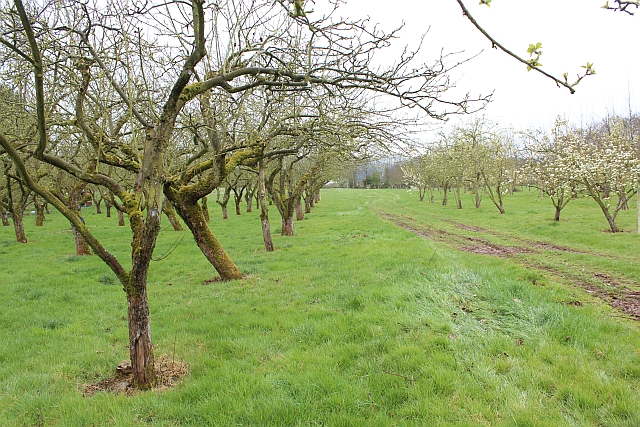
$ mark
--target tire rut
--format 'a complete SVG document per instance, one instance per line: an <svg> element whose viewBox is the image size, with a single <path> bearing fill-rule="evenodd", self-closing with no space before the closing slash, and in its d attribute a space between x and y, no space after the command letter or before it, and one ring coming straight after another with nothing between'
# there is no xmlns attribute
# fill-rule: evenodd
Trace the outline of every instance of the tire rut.
<svg viewBox="0 0 640 427"><path fill-rule="evenodd" d="M491 230L463 224L449 220L444 220L459 229L498 237L509 240L514 240L520 244L512 245L504 245L495 243L480 237L473 237L419 223L410 217L379 211L381 217L408 231L425 238L442 243L461 251L503 258L512 259L525 267L546 272L583 289L588 293L597 297L623 312L634 320L640 321L640 292L632 289L640 289L640 283L621 277L616 277L600 271L588 271L583 268L570 264L566 257L563 261L568 270L561 270L549 264L526 257L526 255L536 255L545 258L562 256L563 253L573 253L617 259L620 257L582 251L564 246L523 238L519 238ZM583 305L578 300L567 303L576 306Z"/></svg>

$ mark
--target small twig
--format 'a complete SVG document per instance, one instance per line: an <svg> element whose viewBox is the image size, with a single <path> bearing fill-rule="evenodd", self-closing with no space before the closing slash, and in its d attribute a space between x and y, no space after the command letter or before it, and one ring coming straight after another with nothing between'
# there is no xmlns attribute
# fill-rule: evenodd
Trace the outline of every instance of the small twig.
<svg viewBox="0 0 640 427"><path fill-rule="evenodd" d="M585 68L587 69L584 75L578 77L574 83L568 83L567 78L567 74L564 75L565 81L563 81L548 73L537 66L534 61L528 61L522 58L505 47L492 37L484 30L470 13L461 0L456 0L463 11L463 15L467 17L470 21L492 44L492 48L497 48L501 50L518 61L526 65L531 69L535 70L554 81L559 86L557 87L564 86L569 90L571 94L575 93L574 87L587 75L596 74L591 68L592 64L588 64Z"/></svg>
<svg viewBox="0 0 640 427"><path fill-rule="evenodd" d="M152 258L152 261L160 261L166 258L177 248L184 238L184 234L179 235L174 242L167 251L161 256L157 258Z"/></svg>
<svg viewBox="0 0 640 427"><path fill-rule="evenodd" d="M432 255L427 264L428 267L434 259L437 253L437 249L435 249Z"/></svg>
<svg viewBox="0 0 640 427"><path fill-rule="evenodd" d="M424 374L425 373L421 373L418 377L410 377L400 374L387 371L383 369L382 370L383 373L403 378L406 381L411 384L421 378Z"/></svg>
<svg viewBox="0 0 640 427"><path fill-rule="evenodd" d="M356 230L357 229L352 229L350 230L338 239L336 240L342 240L346 238L346 236L350 234L351 232Z"/></svg>

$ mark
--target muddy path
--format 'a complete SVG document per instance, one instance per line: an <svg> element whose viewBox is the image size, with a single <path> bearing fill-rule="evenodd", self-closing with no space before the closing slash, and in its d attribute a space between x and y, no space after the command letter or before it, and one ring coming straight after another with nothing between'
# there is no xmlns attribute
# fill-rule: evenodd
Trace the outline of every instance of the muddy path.
<svg viewBox="0 0 640 427"><path fill-rule="evenodd" d="M626 258L613 255L579 250L565 246L525 238L448 220L443 220L450 227L442 228L417 221L410 217L386 212L379 212L380 216L386 220L419 236L442 243L460 251L508 259L529 269L544 273L561 282L568 283L581 289L620 310L624 315L640 321L640 283L618 274L598 269L598 259L618 259L623 262ZM576 255L588 258L589 262L577 261ZM583 304L579 301L571 301L567 304L579 306ZM536 281L532 278L532 284L537 285Z"/></svg>

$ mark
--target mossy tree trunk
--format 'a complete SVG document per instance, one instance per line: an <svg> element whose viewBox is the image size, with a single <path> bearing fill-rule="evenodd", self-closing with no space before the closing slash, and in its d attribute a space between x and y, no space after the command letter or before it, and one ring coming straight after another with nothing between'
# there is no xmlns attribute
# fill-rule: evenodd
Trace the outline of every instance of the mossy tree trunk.
<svg viewBox="0 0 640 427"><path fill-rule="evenodd" d="M175 231L183 231L182 225L176 215L175 210L173 206L169 200L165 199L164 203L163 210L174 230Z"/></svg>
<svg viewBox="0 0 640 427"><path fill-rule="evenodd" d="M258 190L259 204L261 211L260 217L262 226L262 232L265 249L268 252L274 251L274 247L271 234L268 212L268 206L266 197L265 176L265 165L264 160L260 160L258 167L259 167L258 184Z"/></svg>
<svg viewBox="0 0 640 427"><path fill-rule="evenodd" d="M322 161L319 161L305 173L295 182L292 178L292 169L294 162L291 163L288 168L284 168L283 160L281 157L278 164L265 181L266 187L281 216L282 222L281 234L284 236L294 236L294 215L298 206L301 206L301 200L303 192L308 182L322 165ZM277 189L274 183L275 179L279 174Z"/></svg>
<svg viewBox="0 0 640 427"><path fill-rule="evenodd" d="M315 196L313 194L309 194L304 198L305 204L305 213L311 213L312 207L312 201Z"/></svg>
<svg viewBox="0 0 640 427"><path fill-rule="evenodd" d="M0 212L0 216L2 223L3 226L10 226L10 223L8 219L7 210L6 212L3 208Z"/></svg>
<svg viewBox="0 0 640 427"><path fill-rule="evenodd" d="M165 196L169 200L192 233L197 244L203 254L216 270L220 276L222 280L230 280L239 279L243 276L238 268L223 248L207 224L203 209L198 202L220 186L230 172L234 170L239 162L250 154L243 152L238 152L228 159L223 155L216 156L212 159L195 165L183 173L179 179L166 183L164 189ZM199 174L207 174L196 181L192 179ZM213 134L214 145L218 138Z"/></svg>
<svg viewBox="0 0 640 427"><path fill-rule="evenodd" d="M36 208L36 216L35 225L39 227L44 225L45 215L45 205L46 203L36 196L34 195L33 199L35 210Z"/></svg>
<svg viewBox="0 0 640 427"><path fill-rule="evenodd" d="M59 175L57 193L58 191L58 197L75 216L84 224L84 219L82 215L80 206L86 202L89 199L90 195L83 193L84 182L76 180L75 185L68 191L68 195L65 196L60 185L62 176L62 174ZM71 222L71 228L74 239L76 255L82 256L85 255L92 255L91 248L73 222Z"/></svg>
<svg viewBox="0 0 640 427"><path fill-rule="evenodd" d="M257 192L259 184L256 179L256 181L254 182L250 182L247 186L247 190L244 197L247 206L246 208L246 212L251 214L252 210L253 202L256 191Z"/></svg>
<svg viewBox="0 0 640 427"><path fill-rule="evenodd" d="M17 242L27 244L27 239L24 228L23 219L23 213L16 213L14 210L11 214L12 219Z"/></svg>
<svg viewBox="0 0 640 427"><path fill-rule="evenodd" d="M43 226L44 224L45 216L45 212L44 205L35 204L36 212L36 216L35 225L39 227Z"/></svg>
<svg viewBox="0 0 640 427"><path fill-rule="evenodd" d="M296 219L297 221L301 221L304 220L304 212L302 208L301 197L297 199L295 206L296 215Z"/></svg>
<svg viewBox="0 0 640 427"><path fill-rule="evenodd" d="M201 198L201 203L203 214L204 217L206 222L210 222L210 217L207 200L207 196L205 196Z"/></svg>
<svg viewBox="0 0 640 427"><path fill-rule="evenodd" d="M242 274L223 248L208 226L201 207L198 203L198 197L189 197L188 194L177 191L171 187L165 187L165 193L175 208L178 213L192 233L199 248L203 254L216 270L220 276L222 280L232 280L242 278Z"/></svg>
<svg viewBox="0 0 640 427"><path fill-rule="evenodd" d="M8 210L11 215L17 242L27 244L27 238L24 228L23 219L24 211L27 205L31 191L25 187L22 183L19 182L15 189L14 187L13 179L7 176L7 197L8 201L7 206ZM20 196L15 195L17 189L19 189Z"/></svg>
<svg viewBox="0 0 640 427"><path fill-rule="evenodd" d="M75 214L83 224L84 222L81 211L81 205L91 198L91 194L84 192L84 187L86 184L80 180L74 180L73 185L63 190L63 184L62 184L64 175L62 173L58 175L57 188L56 190L58 198L64 202L67 208ZM74 236L76 255L91 255L92 253L90 247L82 235L73 223L71 223L72 232Z"/></svg>

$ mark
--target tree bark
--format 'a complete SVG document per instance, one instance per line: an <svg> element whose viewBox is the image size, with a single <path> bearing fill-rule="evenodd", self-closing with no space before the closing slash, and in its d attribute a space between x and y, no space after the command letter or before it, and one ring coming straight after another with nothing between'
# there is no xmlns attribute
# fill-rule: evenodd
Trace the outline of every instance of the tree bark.
<svg viewBox="0 0 640 427"><path fill-rule="evenodd" d="M14 227L16 238L17 243L27 243L27 239L24 228L23 220L23 216L21 212L16 212L14 209L11 215Z"/></svg>
<svg viewBox="0 0 640 427"><path fill-rule="evenodd" d="M294 236L294 226L293 213L292 211L289 215L283 216L282 221L282 229L281 234L284 236Z"/></svg>
<svg viewBox="0 0 640 427"><path fill-rule="evenodd" d="M446 206L448 202L448 186L446 183L443 188L443 192L442 203L443 206Z"/></svg>
<svg viewBox="0 0 640 427"><path fill-rule="evenodd" d="M311 213L312 207L312 201L314 196L312 194L308 194L306 198L305 199L305 213Z"/></svg>
<svg viewBox="0 0 640 427"><path fill-rule="evenodd" d="M173 203L180 216L191 231L198 246L202 252L219 274L222 280L233 280L242 278L242 274L235 264L224 250L219 242L208 227L202 209L197 202L191 203L185 200L174 200Z"/></svg>
<svg viewBox="0 0 640 427"><path fill-rule="evenodd" d="M203 216L204 216L206 222L210 222L210 216L207 202L207 198L205 195L201 200Z"/></svg>
<svg viewBox="0 0 640 427"><path fill-rule="evenodd" d="M132 250L132 270L124 284L128 305L129 347L130 359L133 370L132 386L141 389L148 389L155 386L154 357L150 326L147 286L147 280L150 263L160 229L160 219L162 208L162 184L148 187L146 199L146 219L139 208L140 193L136 193L136 198L123 204L127 212L133 236L131 244ZM155 152L153 147L147 147L148 151L147 155L151 155L152 159L150 163L150 180L157 179L158 168L162 163L162 156ZM138 182L142 182L139 174ZM119 214L123 213L118 209Z"/></svg>
<svg viewBox="0 0 640 427"><path fill-rule="evenodd" d="M8 219L7 212L3 210L1 211L0 212L0 216L2 221L2 225L5 226L10 226L10 223Z"/></svg>
<svg viewBox="0 0 640 427"><path fill-rule="evenodd" d="M44 203L40 203L36 201L34 201L34 205L36 209L36 218L35 225L38 226L42 226L44 225L45 215L45 208Z"/></svg>
<svg viewBox="0 0 640 427"><path fill-rule="evenodd" d="M111 218L111 212L112 204L105 200L106 213L106 217L109 218Z"/></svg>
<svg viewBox="0 0 640 427"><path fill-rule="evenodd" d="M24 229L23 219L24 211L28 202L29 196L32 190L27 190L20 185L20 191L21 195L18 200L14 195L14 191L12 191L11 180L7 175L7 196L8 200L7 207L12 219L17 243L27 243L27 238Z"/></svg>
<svg viewBox="0 0 640 427"><path fill-rule="evenodd" d="M252 212L253 194L249 192L248 191L245 195L245 201L247 205L246 211L247 213L251 213Z"/></svg>
<svg viewBox="0 0 640 427"><path fill-rule="evenodd" d="M260 159L259 166L259 173L258 182L259 188L258 190L259 204L261 211L260 215L261 219L263 239L266 251L269 252L274 251L274 247L271 234L266 195L265 176L265 168L264 161Z"/></svg>
<svg viewBox="0 0 640 427"><path fill-rule="evenodd" d="M558 222L560 219L561 208L560 205L556 205L555 208L554 221Z"/></svg>
<svg viewBox="0 0 640 427"><path fill-rule="evenodd" d="M610 214L608 211L604 211L605 216L609 224L611 232L615 233L620 232L620 230L615 222L615 220Z"/></svg>
<svg viewBox="0 0 640 427"><path fill-rule="evenodd" d="M127 294L128 307L129 345L130 359L133 370L133 375L132 386L137 388L146 389L153 387L155 385L154 358L150 326L148 301L146 289L146 282L142 283L137 283L135 287L139 292Z"/></svg>
<svg viewBox="0 0 640 427"><path fill-rule="evenodd" d="M462 209L462 203L460 189L460 184L459 181L456 185L455 189L456 207L458 209Z"/></svg>
<svg viewBox="0 0 640 427"><path fill-rule="evenodd" d="M120 210L117 210L118 222L118 226L125 226L124 215Z"/></svg>
<svg viewBox="0 0 640 427"><path fill-rule="evenodd" d="M72 231L75 239L76 255L92 255L90 247L74 225L72 225ZM81 221L85 222L82 217L80 217Z"/></svg>
<svg viewBox="0 0 640 427"><path fill-rule="evenodd" d="M175 231L183 231L183 228L179 220L176 215L175 210L173 206L169 200L165 199L163 210L174 230Z"/></svg>
<svg viewBox="0 0 640 427"><path fill-rule="evenodd" d="M297 198L296 205L295 203L296 219L297 221L301 221L304 220L304 213L302 207L300 198Z"/></svg>

